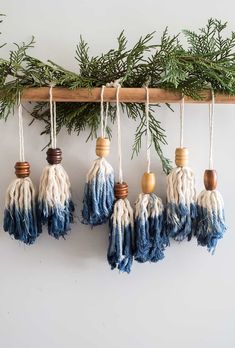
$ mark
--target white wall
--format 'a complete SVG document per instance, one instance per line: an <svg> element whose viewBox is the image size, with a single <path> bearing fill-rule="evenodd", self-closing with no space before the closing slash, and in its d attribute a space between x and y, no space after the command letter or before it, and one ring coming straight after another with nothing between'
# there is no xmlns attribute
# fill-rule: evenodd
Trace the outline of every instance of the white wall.
<svg viewBox="0 0 235 348"><path fill-rule="evenodd" d="M234 244L235 240L234 189L234 153L235 105L217 105L216 110L215 153L215 165L219 175L219 188L225 199L228 230L224 239L220 242L215 257L210 256L205 249L196 246L196 242L178 244L173 243L167 251L165 260L157 264L134 264L131 275L123 275L109 269L106 259L108 233L106 225L94 229L78 224L74 225L71 233L66 241L57 241L49 237L46 230L33 247L23 247L2 231L0 235L0 348L73 348L77 347L90 348L98 347L149 348L157 347L206 348L235 347L235 283L233 266L235 261ZM49 58L71 69L77 69L73 51L81 33L90 44L92 53L99 53L112 47L120 31L124 28L132 44L142 34L157 30L159 34L167 24L172 34L183 28L197 28L203 25L209 17L217 17L230 22L230 30L235 29L234 1L230 0L220 1L160 1L152 0L138 1L76 0L58 1L1 0L1 12L8 15L1 29L7 42L27 41L33 33L38 43L32 54L44 60ZM94 143L84 143L87 134L68 136L65 131L60 134L58 141L64 153L63 163L71 178L74 199L80 209L85 175L94 158ZM202 176L208 162L208 121L207 106L186 106L185 142L190 149L190 164L196 173L198 191L202 189ZM1 151L0 156L1 169L0 186L2 216L5 189L14 175L14 163L18 158L17 119L11 116L6 123L0 122ZM124 166L125 179L129 182L131 203L135 200L140 188L140 178L145 169L144 154L130 162L131 146L136 125L123 117L123 136L125 149ZM45 154L40 151L49 138L39 135L43 125L36 123L25 130L27 157L32 167L32 178L36 185L45 162ZM178 143L178 112L172 113L164 106L155 114L167 130L169 145L164 151L173 159L174 150ZM152 153L153 169L157 174L157 193L165 198L165 178L156 155ZM112 144L112 153L109 159L117 170L116 149L116 138ZM25 115L25 123L30 122L30 116Z"/></svg>

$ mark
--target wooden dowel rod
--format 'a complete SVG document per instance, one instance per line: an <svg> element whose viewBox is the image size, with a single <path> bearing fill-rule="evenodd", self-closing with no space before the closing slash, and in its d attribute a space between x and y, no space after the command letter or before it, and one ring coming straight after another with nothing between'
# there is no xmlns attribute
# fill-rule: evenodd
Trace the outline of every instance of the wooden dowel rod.
<svg viewBox="0 0 235 348"><path fill-rule="evenodd" d="M73 90L66 88L58 87L54 87L53 92L53 97L54 101L63 102L100 102L101 88L94 88L90 90L86 88L78 88ZM149 88L149 97L150 103L180 103L182 96L179 92L156 88ZM146 92L144 88L121 88L119 97L120 101L126 103L144 103L146 99ZM22 100L27 101L49 101L49 87L40 87L38 88L26 88L22 93ZM185 97L185 103L208 103L211 99L211 90L204 90L201 94L203 100L195 100L189 97ZM215 103L227 104L231 104L235 103L235 96L231 96L223 94L217 94L215 98ZM106 88L104 92L104 102L115 102L116 96L116 88Z"/></svg>

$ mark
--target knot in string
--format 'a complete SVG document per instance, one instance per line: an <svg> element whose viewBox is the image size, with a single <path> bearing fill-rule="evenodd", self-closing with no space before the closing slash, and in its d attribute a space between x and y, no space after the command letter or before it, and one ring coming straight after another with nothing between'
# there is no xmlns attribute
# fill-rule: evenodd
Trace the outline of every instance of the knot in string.
<svg viewBox="0 0 235 348"><path fill-rule="evenodd" d="M56 102L53 102L53 88L55 85L56 84L52 83L51 82L49 91L50 97L50 118L51 128L50 126L51 134L51 146L54 150L56 148L57 142L56 136L57 131L56 120Z"/></svg>
<svg viewBox="0 0 235 348"><path fill-rule="evenodd" d="M23 118L22 111L21 96L19 91L18 102L18 112L19 130L19 156L20 162L25 162L24 144L24 140L23 125Z"/></svg>

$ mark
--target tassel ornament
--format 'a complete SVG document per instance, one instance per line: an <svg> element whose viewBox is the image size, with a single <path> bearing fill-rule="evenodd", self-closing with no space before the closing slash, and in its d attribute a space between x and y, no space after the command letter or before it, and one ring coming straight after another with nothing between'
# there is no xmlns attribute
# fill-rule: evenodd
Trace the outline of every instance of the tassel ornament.
<svg viewBox="0 0 235 348"><path fill-rule="evenodd" d="M38 202L40 218L43 225L47 225L49 234L57 239L65 236L70 229L70 225L73 221L73 216L74 206L71 197L69 177L61 164L62 156L62 150L56 147L56 105L52 100L52 85L50 88L50 101L51 123L51 134L52 148L49 148L47 152L47 160L49 165L45 167L42 173L40 181Z"/></svg>
<svg viewBox="0 0 235 348"><path fill-rule="evenodd" d="M114 172L112 166L107 162L105 158L109 155L109 151L110 143L109 139L105 138L105 132L107 120L108 108L108 103L106 108L106 112L105 125L104 122L103 101L104 89L105 87L103 85L101 93L101 137L98 138L96 142L96 154L98 157L94 162L86 177L86 182L84 190L83 206L82 215L83 219L82 222L86 224L94 225L98 225L106 222L109 218L111 214L113 209L114 199Z"/></svg>
<svg viewBox="0 0 235 348"><path fill-rule="evenodd" d="M213 133L214 111L214 93L212 90L212 104L209 105L209 116L210 138L209 163L209 169L205 170L204 175L204 183L205 189L199 195L197 199L197 218L195 230L195 235L197 239L199 245L207 247L208 251L214 254L219 239L223 238L224 233L226 229L223 198L220 193L216 190L217 186L217 174L213 167Z"/></svg>
<svg viewBox="0 0 235 348"><path fill-rule="evenodd" d="M155 177L154 173L150 172L150 148L151 144L150 140L149 123L149 91L147 87L146 88L147 99L145 106L147 137L146 135L147 149L147 172L145 172L142 178L142 192L139 196L135 204L135 260L141 263L149 261L152 262L156 262L163 259L165 247L169 244L168 238L163 229L163 217L164 209L162 201L154 192L155 186Z"/></svg>
<svg viewBox="0 0 235 348"><path fill-rule="evenodd" d="M19 104L18 108L19 118L20 153L20 162L15 163L15 173L17 177L9 186L6 193L4 217L3 227L5 232L7 232L16 239L28 245L33 244L41 232L41 226L37 219L36 198L36 193L32 182L29 177L30 173L30 167L29 163L25 161L24 150L23 120L22 115L22 106L19 99Z"/></svg>
<svg viewBox="0 0 235 348"><path fill-rule="evenodd" d="M175 152L175 162L177 167L170 172L167 177L167 193L166 216L166 226L168 235L177 241L181 241L187 238L189 240L191 239L193 232L193 226L196 216L196 200L195 179L193 171L187 166L188 162L188 149L183 146L183 131L184 109L184 99L183 97L180 109L180 148L177 148Z"/></svg>
<svg viewBox="0 0 235 348"><path fill-rule="evenodd" d="M115 201L112 214L110 220L109 243L107 257L108 262L112 270L116 268L122 272L130 273L133 261L134 226L133 210L127 198L128 194L128 185L123 181L122 164L122 157L121 134L120 120L119 97L120 86L118 83L114 83L113 87L117 87L116 98L116 110L118 133L118 145L119 167L119 181L115 185L114 189Z"/></svg>

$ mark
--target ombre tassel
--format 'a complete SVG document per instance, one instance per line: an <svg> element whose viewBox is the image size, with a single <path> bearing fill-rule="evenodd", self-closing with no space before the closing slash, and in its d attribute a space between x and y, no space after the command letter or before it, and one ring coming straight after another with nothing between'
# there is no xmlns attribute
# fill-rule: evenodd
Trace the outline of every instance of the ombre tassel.
<svg viewBox="0 0 235 348"><path fill-rule="evenodd" d="M93 165L89 172L88 172L84 191L83 206L82 215L83 219L82 223L93 225L98 225L106 222L110 217L113 210L114 198L114 174L112 166L106 161L104 157L108 156L109 150L109 140L104 138L98 138L96 146L96 154L100 157L95 160Z"/></svg>
<svg viewBox="0 0 235 348"><path fill-rule="evenodd" d="M49 148L47 152L47 159L50 164L45 167L41 176L39 188L38 207L42 224L48 226L48 234L58 239L65 236L70 229L70 225L73 221L73 216L74 206L71 197L69 177L60 163L62 153L60 149L53 149Z"/></svg>
<svg viewBox="0 0 235 348"><path fill-rule="evenodd" d="M224 233L226 230L224 208L224 204L223 199L220 193L216 190L217 184L217 174L213 167L213 146L214 124L214 111L215 99L213 89L212 92L212 102L209 106L209 130L210 136L209 159L209 169L205 170L204 175L204 183L205 189L199 195L197 201L197 219L195 229L195 235L197 239L199 245L207 247L208 251L214 254L217 244L219 239L223 238Z"/></svg>
<svg viewBox="0 0 235 348"><path fill-rule="evenodd" d="M115 184L115 196L117 199L114 205L113 212L110 221L109 245L108 249L107 258L112 270L116 268L120 271L130 273L133 260L133 250L134 230L133 211L127 198L128 190L127 184L124 183L120 184Z"/></svg>
<svg viewBox="0 0 235 348"><path fill-rule="evenodd" d="M168 175L167 180L167 193L166 216L166 226L168 235L177 241L183 241L186 237L189 241L192 236L193 226L196 216L196 199L195 180L194 175L191 169L187 167L177 167Z"/></svg>
<svg viewBox="0 0 235 348"><path fill-rule="evenodd" d="M204 190L199 194L197 202L197 220L195 234L199 245L207 247L208 251L214 254L217 244L218 240L222 238L226 229L225 220L223 199L220 193L216 190L208 191L210 190Z"/></svg>
<svg viewBox="0 0 235 348"><path fill-rule="evenodd" d="M30 171L28 162L17 162L15 166L16 170L16 175L19 177L13 181L9 186L7 190L6 197L4 216L4 231L7 232L17 240L29 245L33 244L41 232L41 227L37 220L36 199L35 189L31 180L28 176Z"/></svg>
<svg viewBox="0 0 235 348"><path fill-rule="evenodd" d="M188 149L183 147L183 136L184 114L184 97L180 105L180 147L175 150L175 162L177 167L173 169L167 177L167 193L166 216L166 226L168 235L177 241L181 241L186 239L190 240L193 234L193 226L196 216L196 199L195 180L193 171L187 166L188 160Z"/></svg>

